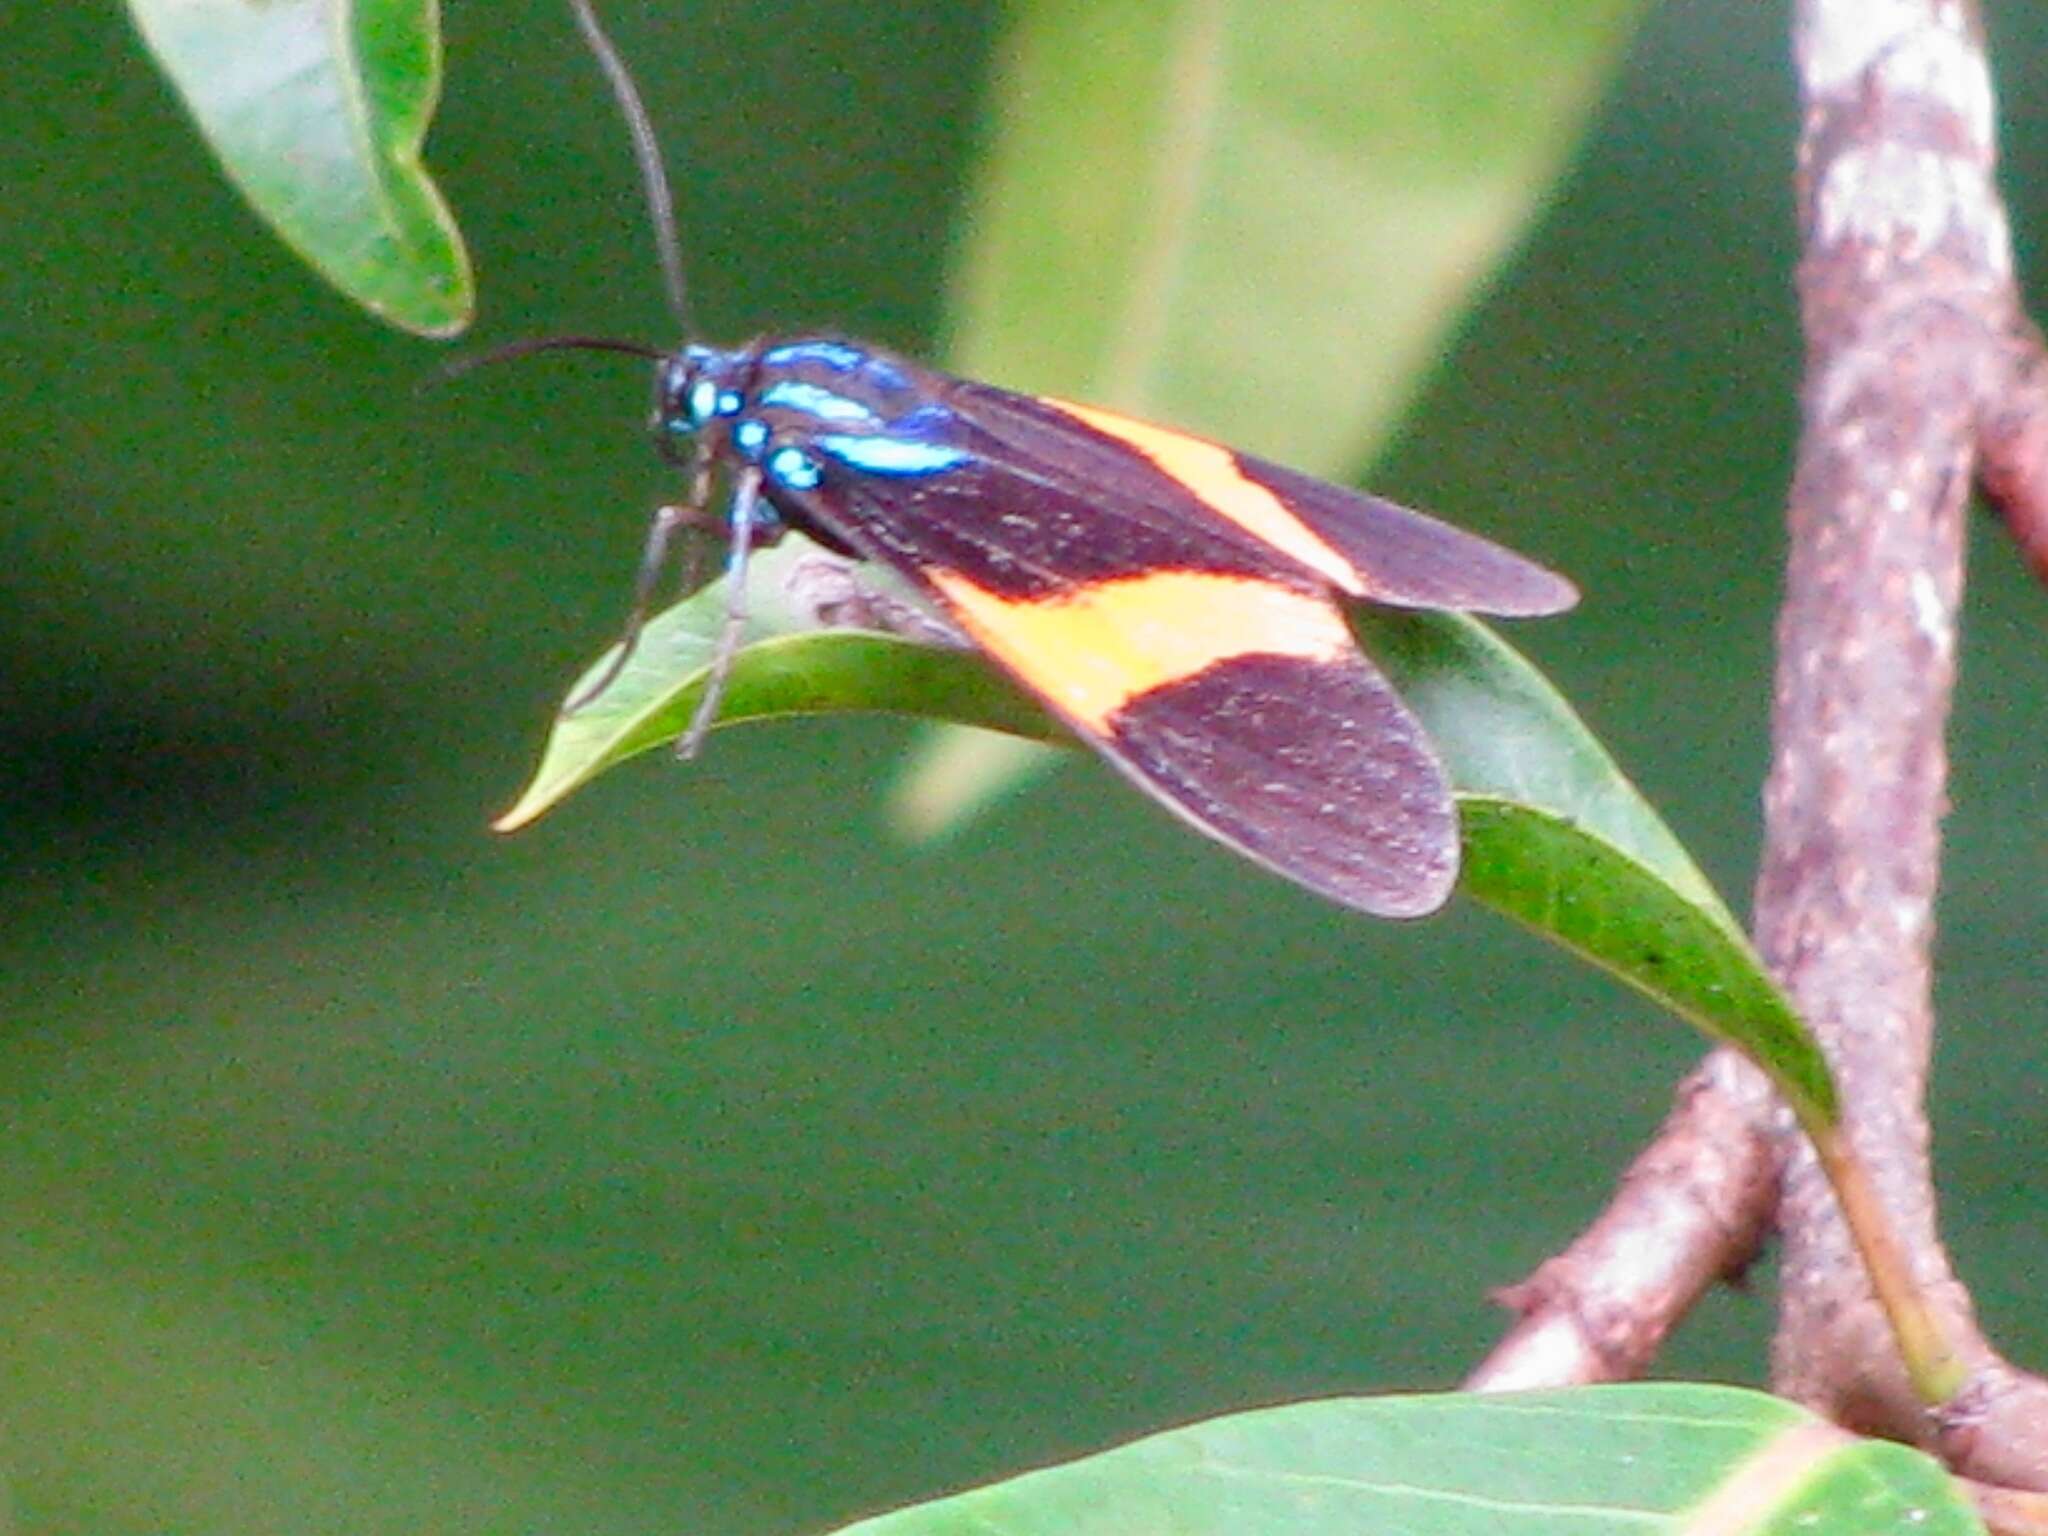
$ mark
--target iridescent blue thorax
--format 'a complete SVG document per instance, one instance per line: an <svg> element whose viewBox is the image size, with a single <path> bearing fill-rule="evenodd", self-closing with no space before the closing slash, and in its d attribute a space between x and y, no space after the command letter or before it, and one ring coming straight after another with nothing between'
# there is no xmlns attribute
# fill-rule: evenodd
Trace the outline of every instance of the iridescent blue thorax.
<svg viewBox="0 0 2048 1536"><path fill-rule="evenodd" d="M916 477L941 473L966 461L969 453L952 440L957 420L899 360L831 337L759 341L733 350L691 344L660 364L654 427L664 452L679 460L759 466L767 501L792 522L805 523L796 499L819 488L836 470L891 477Z"/></svg>

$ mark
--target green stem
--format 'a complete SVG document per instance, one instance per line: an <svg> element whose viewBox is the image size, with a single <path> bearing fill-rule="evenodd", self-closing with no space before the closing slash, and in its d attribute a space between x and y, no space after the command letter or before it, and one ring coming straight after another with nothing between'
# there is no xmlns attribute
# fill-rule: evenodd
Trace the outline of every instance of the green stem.
<svg viewBox="0 0 2048 1536"><path fill-rule="evenodd" d="M1846 1225L1862 1259L1874 1293L1891 1326L1898 1349L1917 1396L1931 1408L1947 1403L1961 1390L1968 1378L1967 1366L1915 1278L1904 1246L1862 1163L1837 1123L1821 1121L1817 1115L1801 1114L1802 1122L1838 1202Z"/></svg>

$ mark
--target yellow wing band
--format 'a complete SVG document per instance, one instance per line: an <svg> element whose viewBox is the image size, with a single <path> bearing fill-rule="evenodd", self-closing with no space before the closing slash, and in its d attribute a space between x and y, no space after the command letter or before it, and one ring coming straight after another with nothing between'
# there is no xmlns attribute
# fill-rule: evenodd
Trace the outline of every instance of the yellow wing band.
<svg viewBox="0 0 2048 1536"><path fill-rule="evenodd" d="M1238 655L1265 653L1319 660L1338 660L1355 647L1349 631L1332 601L1277 583L1239 576L1183 571L1157 572L1090 583L1048 598L1006 598L953 571L930 569L925 573L974 642L1072 721L1098 734L1109 735L1112 716L1129 701L1158 687L1182 681Z"/></svg>
<svg viewBox="0 0 2048 1536"><path fill-rule="evenodd" d="M1042 402L1133 448L1216 513L1352 595L1363 595L1365 588L1353 564L1298 517L1273 491L1243 475L1234 452L1217 444L1101 410L1050 397L1041 397Z"/></svg>

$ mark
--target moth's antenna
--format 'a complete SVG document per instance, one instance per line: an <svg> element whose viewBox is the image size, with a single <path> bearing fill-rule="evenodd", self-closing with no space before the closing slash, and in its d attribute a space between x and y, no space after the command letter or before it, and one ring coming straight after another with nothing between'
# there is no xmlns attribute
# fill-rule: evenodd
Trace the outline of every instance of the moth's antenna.
<svg viewBox="0 0 2048 1536"><path fill-rule="evenodd" d="M441 371L442 381L454 380L478 369L540 353L560 351L588 351L618 353L656 360L662 359L668 355L663 349L639 342L609 337L585 335L554 335L516 340L479 354L454 360L444 365Z"/></svg>
<svg viewBox="0 0 2048 1536"><path fill-rule="evenodd" d="M670 310L684 337L691 335L671 188L652 121L626 65L596 16L591 0L569 0L575 19L590 49L607 78L619 110L629 130L642 179Z"/></svg>

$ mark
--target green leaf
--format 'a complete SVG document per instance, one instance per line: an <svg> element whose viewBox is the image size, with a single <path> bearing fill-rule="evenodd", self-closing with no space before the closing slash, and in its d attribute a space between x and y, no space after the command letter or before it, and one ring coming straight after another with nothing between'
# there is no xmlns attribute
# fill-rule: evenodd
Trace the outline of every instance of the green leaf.
<svg viewBox="0 0 2048 1536"><path fill-rule="evenodd" d="M1359 5L1353 0L1150 0L1110 7L1083 0L1029 0L1014 6L995 92L996 130L976 183L954 289L952 365L1010 387L1069 393L1163 418L1319 474L1356 468L1378 444L1555 179L1632 27L1636 0L1463 0L1425 5Z"/></svg>
<svg viewBox="0 0 2048 1536"><path fill-rule="evenodd" d="M390 323L424 335L451 336L467 326L475 305L469 263L449 210L421 164L421 149L441 83L438 10L430 0L128 0L137 25L233 183L286 243L348 297Z"/></svg>
<svg viewBox="0 0 2048 1536"><path fill-rule="evenodd" d="M1765 970L1740 926L1682 846L1548 680L1488 628L1467 617L1374 609L1351 615L1361 642L1421 718L1449 771L1458 797L1464 852L1459 886L1470 896L1598 964L1714 1037L1741 1049L1766 1070L1809 1126L1828 1124L1837 1116L1833 1083L1817 1044Z"/></svg>
<svg viewBox="0 0 2048 1536"><path fill-rule="evenodd" d="M1234 1415L1163 1433L1107 1452L845 1527L846 1536L1068 1536L1075 1532L1202 1532L1225 1536L1319 1536L1371 1531L1423 1536L1608 1533L1618 1536L1733 1530L1789 1536L1858 1536L1877 1531L1912 1531L1918 1536L1964 1536L1984 1529L1954 1483L1930 1457L1894 1443L1857 1440L1791 1404L1755 1392L1703 1385L1635 1385L1496 1396L1449 1395L1321 1401Z"/></svg>
<svg viewBox="0 0 2048 1536"><path fill-rule="evenodd" d="M813 548L794 536L752 561L753 609L728 675L717 723L720 728L752 720L855 711L895 713L936 720L969 721L1007 734L1052 741L1064 734L1035 704L976 656L891 635L855 630L805 630L811 620L788 596L794 573L807 562L820 561ZM510 832L528 824L602 771L683 736L694 718L729 606L728 587L721 579L648 621L631 660L602 694L572 713L558 712L536 773L515 804L492 824L496 830ZM583 673L564 697L580 700L614 663L616 645Z"/></svg>
<svg viewBox="0 0 2048 1536"><path fill-rule="evenodd" d="M1450 771L1466 842L1461 884L1466 893L1601 966L1714 1037L1744 1049L1770 1074L1810 1126L1833 1122L1835 1095L1820 1051L1766 973L1735 920L1672 834L1547 681L1493 633L1469 618L1376 609L1352 615L1358 637L1419 716ZM756 562L750 642L735 655L718 724L845 710L878 710L952 721L1042 742L1070 739L978 654L859 631L803 629L816 621L788 593L795 572L821 559L791 542ZM504 831L524 825L603 770L682 734L693 718L728 597L718 582L654 620L633 661L599 700L557 721L534 781L497 825ZM570 691L575 699L610 662L606 657Z"/></svg>
<svg viewBox="0 0 2048 1536"><path fill-rule="evenodd" d="M1170 422L1318 475L1346 480L1371 460L1557 179L1634 24L1637 0L1484 0L1362 5L1353 0L1147 0L1107 7L1088 0L1026 0L1013 6L994 98L996 129L976 181L951 297L951 366L1010 387L1063 394ZM1042 762L1035 753L938 745L921 751L893 795L899 824L938 827L947 813L964 817Z"/></svg>

